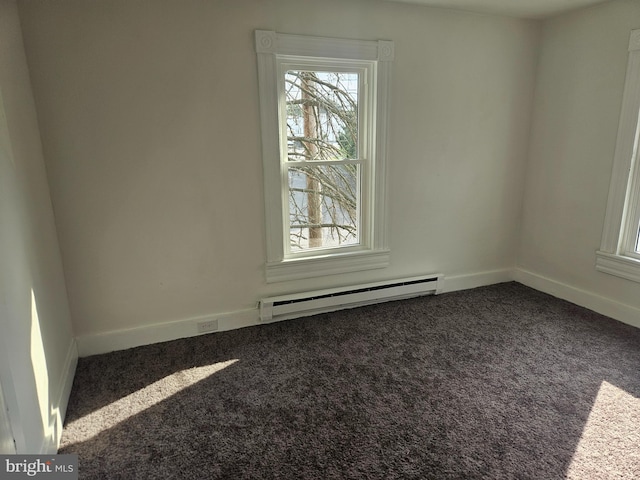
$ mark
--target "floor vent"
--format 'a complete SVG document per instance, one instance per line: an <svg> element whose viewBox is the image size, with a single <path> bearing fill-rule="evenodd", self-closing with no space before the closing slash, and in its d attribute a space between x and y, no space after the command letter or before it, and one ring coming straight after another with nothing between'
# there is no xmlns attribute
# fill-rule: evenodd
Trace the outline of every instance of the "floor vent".
<svg viewBox="0 0 640 480"><path fill-rule="evenodd" d="M441 274L433 274L428 276L414 277L361 285L309 292L266 298L259 301L261 322L268 322L282 320L349 308L430 294L436 294L441 292L444 278Z"/></svg>

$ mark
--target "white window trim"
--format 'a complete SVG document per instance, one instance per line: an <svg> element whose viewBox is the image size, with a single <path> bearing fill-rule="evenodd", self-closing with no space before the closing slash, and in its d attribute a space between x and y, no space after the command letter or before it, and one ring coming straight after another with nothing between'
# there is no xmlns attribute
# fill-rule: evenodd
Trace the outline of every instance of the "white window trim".
<svg viewBox="0 0 640 480"><path fill-rule="evenodd" d="M631 31L627 69L611 180L603 233L600 250L596 251L596 270L617 276L640 283L640 256L632 250L633 236L637 234L637 227L640 220L640 163L639 157L640 121L640 29Z"/></svg>
<svg viewBox="0 0 640 480"><path fill-rule="evenodd" d="M388 243L386 159L391 65L394 55L394 42L381 40L375 41L340 39L283 34L270 31L256 30L255 35L258 68L264 179L267 260L266 265L266 278L269 283L387 267L390 261ZM376 61L376 89L373 108L375 115L375 132L374 153L371 167L374 179L368 207L373 209L366 235L369 245L356 249L319 250L316 255L287 258L284 245L284 202L288 201L283 192L280 165L281 153L278 86L280 78L278 64L288 57Z"/></svg>

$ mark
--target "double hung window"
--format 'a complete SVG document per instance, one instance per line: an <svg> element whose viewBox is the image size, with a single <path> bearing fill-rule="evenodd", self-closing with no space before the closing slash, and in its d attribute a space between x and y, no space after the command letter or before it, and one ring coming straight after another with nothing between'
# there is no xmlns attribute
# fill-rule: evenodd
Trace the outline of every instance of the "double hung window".
<svg viewBox="0 0 640 480"><path fill-rule="evenodd" d="M393 42L348 40L279 34L269 31L256 31L260 93L267 239L267 281L279 281L384 267L390 260L386 244L385 165L389 78L393 49Z"/></svg>
<svg viewBox="0 0 640 480"><path fill-rule="evenodd" d="M640 161L639 157L640 143L640 29L631 32L627 70L611 181L601 247L596 256L596 266L597 270L635 281L640 282Z"/></svg>
<svg viewBox="0 0 640 480"><path fill-rule="evenodd" d="M368 184L366 177L369 173L366 146L366 109L362 101L366 96L368 65L364 65L362 69L344 68L330 61L319 71L319 62L282 64L282 73L286 115L282 114L282 127L287 130L280 135L287 140L286 158L280 164L288 184L285 223L285 251L288 256L305 253L313 255L319 249L331 249L358 246L365 242L367 216L363 209L362 189Z"/></svg>

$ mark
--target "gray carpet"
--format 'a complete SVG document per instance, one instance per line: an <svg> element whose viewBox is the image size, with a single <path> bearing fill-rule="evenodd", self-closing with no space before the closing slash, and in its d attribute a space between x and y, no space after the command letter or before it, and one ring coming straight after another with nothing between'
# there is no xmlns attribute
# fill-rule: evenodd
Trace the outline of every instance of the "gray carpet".
<svg viewBox="0 0 640 480"><path fill-rule="evenodd" d="M79 454L81 479L545 479L640 479L640 330L512 282L466 291L390 303L164 343L79 360L60 452Z"/></svg>

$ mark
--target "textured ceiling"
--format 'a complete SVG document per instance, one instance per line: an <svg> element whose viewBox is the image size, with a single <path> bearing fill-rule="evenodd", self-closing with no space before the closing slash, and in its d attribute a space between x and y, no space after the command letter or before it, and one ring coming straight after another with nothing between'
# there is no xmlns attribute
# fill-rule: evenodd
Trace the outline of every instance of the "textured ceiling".
<svg viewBox="0 0 640 480"><path fill-rule="evenodd" d="M386 0L390 1L419 4L430 6L463 10L482 13L505 15L523 18L532 18L539 19L549 17L575 9L596 4L603 3L610 0Z"/></svg>

